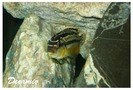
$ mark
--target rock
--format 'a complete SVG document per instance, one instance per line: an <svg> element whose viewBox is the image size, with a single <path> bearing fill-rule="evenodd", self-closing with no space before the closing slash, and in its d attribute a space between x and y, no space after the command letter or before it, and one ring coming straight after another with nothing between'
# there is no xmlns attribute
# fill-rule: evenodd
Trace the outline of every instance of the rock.
<svg viewBox="0 0 133 90"><path fill-rule="evenodd" d="M130 43L130 16L129 18L130 12L130 4L128 3L111 3L107 10L106 11L96 31L96 32L95 36L91 45L90 52L90 56L88 57L84 67L81 72L79 76L75 82L75 84L78 88L79 86L82 87L130 87ZM80 78L83 77L84 75L84 78Z"/></svg>
<svg viewBox="0 0 133 90"><path fill-rule="evenodd" d="M91 54L93 58L93 62L95 65L95 66L99 71L102 76L104 76L104 77L111 87L130 87L130 4L128 3L111 3L104 15L99 25L95 35L95 38L92 44L90 49L92 49L90 53Z"/></svg>
<svg viewBox="0 0 133 90"><path fill-rule="evenodd" d="M4 9L5 7L7 11L15 17L18 18L23 18L29 14L29 13L33 13L37 15L38 15L43 18L48 19L52 17L53 18L57 17L58 18L60 17L61 18L63 14L65 18L71 18L75 19L74 18L78 20L82 19L82 17L89 17L94 16L100 18L102 18L103 15L106 10L106 9L110 3L108 2L101 3L100 1L100 3L96 2L87 2L89 3L83 2L82 3L76 2L66 2L68 3L62 2L47 2L43 3L37 2L30 3L32 2L20 2L22 3L16 2L18 3L14 2L5 2L4 5ZM77 17L74 17L75 16Z"/></svg>

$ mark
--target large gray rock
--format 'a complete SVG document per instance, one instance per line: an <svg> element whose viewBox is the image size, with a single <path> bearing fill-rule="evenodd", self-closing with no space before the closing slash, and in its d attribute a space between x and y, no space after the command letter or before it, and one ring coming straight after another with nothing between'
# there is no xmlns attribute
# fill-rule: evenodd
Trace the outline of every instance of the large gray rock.
<svg viewBox="0 0 133 90"><path fill-rule="evenodd" d="M63 17L70 18L70 16L73 16L73 20L74 18L78 20L79 20L83 17L88 17L93 16L97 17L102 18L103 14L106 10L108 6L111 3L109 2L102 2L104 3L100 2L99 3L97 2L70 2L66 3L62 2L47 2L43 3L39 2L34 3L28 2L20 2L22 3L16 2L8 2L4 3L4 6L10 14L12 14L14 17L19 18L23 18L29 14L30 13L35 13L37 15L41 15L39 16L46 19L47 18L56 17L60 18ZM62 16L63 15L65 16ZM75 16L77 17L74 17ZM72 20L72 17L71 18Z"/></svg>

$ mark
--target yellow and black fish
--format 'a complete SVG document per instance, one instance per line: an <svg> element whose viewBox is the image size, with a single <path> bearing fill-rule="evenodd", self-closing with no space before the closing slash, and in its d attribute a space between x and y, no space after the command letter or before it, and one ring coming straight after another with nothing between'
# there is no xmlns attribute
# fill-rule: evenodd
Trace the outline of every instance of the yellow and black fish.
<svg viewBox="0 0 133 90"><path fill-rule="evenodd" d="M84 39L84 37L83 33L81 34L78 29L70 28L66 28L68 29L65 29L62 31L56 34L48 41L48 45L47 50L49 57L53 59L53 60L57 60L58 61L62 60L66 58L74 58L78 55L80 51L80 47L83 43Z"/></svg>

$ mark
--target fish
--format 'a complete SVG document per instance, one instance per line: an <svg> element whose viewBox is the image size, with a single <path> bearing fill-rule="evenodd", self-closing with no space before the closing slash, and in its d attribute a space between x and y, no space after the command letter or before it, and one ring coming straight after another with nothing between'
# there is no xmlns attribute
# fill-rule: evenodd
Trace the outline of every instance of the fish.
<svg viewBox="0 0 133 90"><path fill-rule="evenodd" d="M65 60L67 58L73 58L73 59L79 54L81 45L83 45L85 37L84 33L80 33L82 32L75 28L67 28L63 30L54 35L48 42L47 44L48 44L47 50L48 54L49 57L53 60L59 63L62 63L62 60Z"/></svg>

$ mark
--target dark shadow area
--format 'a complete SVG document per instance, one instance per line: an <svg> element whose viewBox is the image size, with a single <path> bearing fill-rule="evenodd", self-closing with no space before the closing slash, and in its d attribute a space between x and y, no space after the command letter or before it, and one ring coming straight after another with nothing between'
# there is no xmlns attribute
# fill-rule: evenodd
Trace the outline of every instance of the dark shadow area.
<svg viewBox="0 0 133 90"><path fill-rule="evenodd" d="M5 62L6 55L9 49L16 34L20 26L21 25L23 20L21 19L13 18L3 7L3 73L5 69L6 60Z"/></svg>
<svg viewBox="0 0 133 90"><path fill-rule="evenodd" d="M83 69L83 65L84 66L86 61L82 56L81 54L78 54L77 58L76 56L76 61L75 74L75 78L74 76L75 80L79 75L80 74L82 69Z"/></svg>

